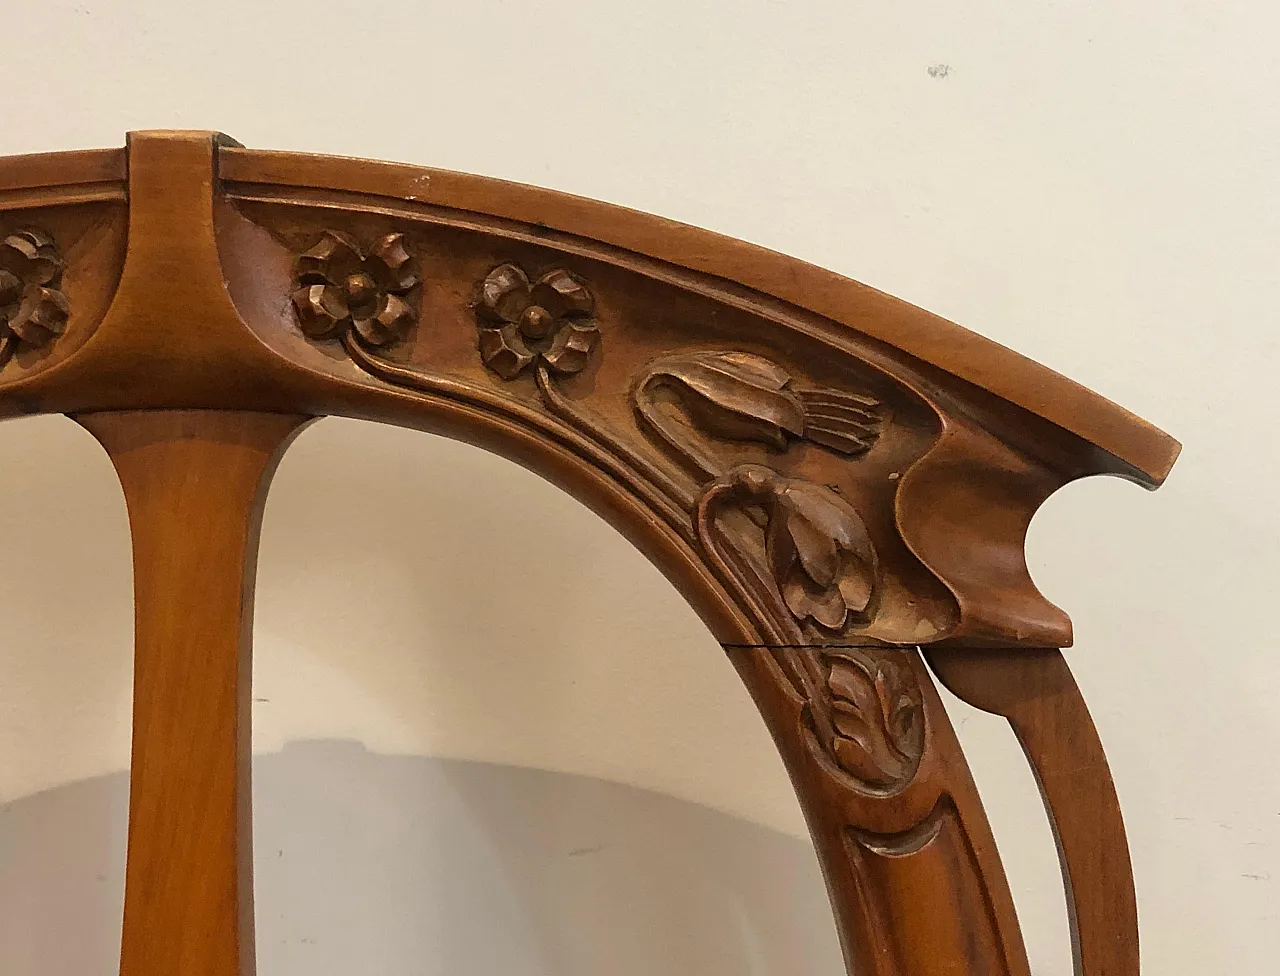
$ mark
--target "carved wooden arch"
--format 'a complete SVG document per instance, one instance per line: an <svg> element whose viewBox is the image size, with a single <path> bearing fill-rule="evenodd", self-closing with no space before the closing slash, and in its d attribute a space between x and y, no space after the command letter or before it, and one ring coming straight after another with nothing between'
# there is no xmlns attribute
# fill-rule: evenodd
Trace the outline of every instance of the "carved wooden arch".
<svg viewBox="0 0 1280 976"><path fill-rule="evenodd" d="M134 540L136 623L134 748L121 974L247 976L254 971L248 809L248 641L257 522L271 469L294 433L314 417L339 414L430 430L489 448L528 466L585 502L620 529L674 581L726 649L772 731L803 807L823 867L849 971L870 976L1029 973L1011 896L976 789L925 662L959 696L1010 719L1038 778L1055 828L1071 907L1077 971L1090 976L1138 976L1136 912L1123 827L1101 745L1059 650L1071 642L1070 620L1037 592L1024 565L1023 539L1034 510L1063 483L1090 474L1115 474L1155 488L1179 450L1170 437L1047 369L922 310L810 265L690 227L582 199L460 174L368 161L247 150L214 133L132 133L126 148L0 160L0 417L64 412L92 431L111 456L125 489Z"/></svg>

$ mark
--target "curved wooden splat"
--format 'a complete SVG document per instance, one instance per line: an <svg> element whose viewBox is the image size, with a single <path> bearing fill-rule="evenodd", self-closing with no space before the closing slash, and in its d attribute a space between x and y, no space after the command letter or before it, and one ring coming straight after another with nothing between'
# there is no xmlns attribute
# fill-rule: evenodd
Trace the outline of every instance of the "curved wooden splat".
<svg viewBox="0 0 1280 976"><path fill-rule="evenodd" d="M1056 648L1070 643L1070 620L1035 590L1022 556L1026 529L1037 507L1062 483L1091 474L1113 474L1156 487L1178 453L1173 439L1066 379L951 323L859 284L771 252L624 209L477 177L366 161L250 151L210 133L134 133L127 149L0 160L0 239L12 242L0 329L14 356L0 368L0 416L68 412L95 429L130 430L149 414L178 418L157 427L213 456L225 435L199 418L344 415L431 430L496 450L561 485L617 526L674 581L728 651L775 736L813 830L851 969L878 976L965 972L1026 974L1027 965L1003 872L966 763L916 648ZM134 956L132 974L158 976L186 958L176 943L167 959ZM126 917L135 937L168 913ZM167 879L178 899L199 873Z"/></svg>

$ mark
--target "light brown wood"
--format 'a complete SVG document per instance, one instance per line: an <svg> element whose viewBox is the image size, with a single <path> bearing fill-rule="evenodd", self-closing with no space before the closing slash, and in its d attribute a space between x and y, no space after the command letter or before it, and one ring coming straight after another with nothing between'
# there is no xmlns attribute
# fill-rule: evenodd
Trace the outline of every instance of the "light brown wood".
<svg viewBox="0 0 1280 976"><path fill-rule="evenodd" d="M306 418L335 415L399 424L465 440L523 463L602 514L673 580L731 657L777 742L812 830L849 970L862 976L1029 975L1012 900L980 798L920 651L958 692L1011 716L1052 809L1072 894L1083 976L1138 976L1128 852L1095 732L1056 649L1071 643L1071 620L1035 589L1022 552L1028 524L1043 501L1069 480L1104 473L1158 486L1179 451L1171 437L1055 373L936 316L821 269L693 228L574 197L431 169L243 149L217 133L133 132L126 149L0 160L0 418L54 411L74 415L103 441L121 473L135 534L138 629L134 786L122 972L130 976L251 976L243 740L248 583L261 494L277 453Z"/></svg>
<svg viewBox="0 0 1280 976"><path fill-rule="evenodd" d="M123 486L132 531L135 592L134 722L121 976L251 976L254 971L249 744L252 601L259 524L266 487L284 447L308 418L284 415L157 411L87 414L75 417L107 449Z"/></svg>
<svg viewBox="0 0 1280 976"><path fill-rule="evenodd" d="M1058 846L1068 900L1076 973L1137 976L1139 969L1138 917L1131 865L1124 824L1106 756L1086 704L1061 652L1055 649L966 651L935 649L928 652L928 660L945 687L975 707L1007 718L1028 758L1042 794Z"/></svg>

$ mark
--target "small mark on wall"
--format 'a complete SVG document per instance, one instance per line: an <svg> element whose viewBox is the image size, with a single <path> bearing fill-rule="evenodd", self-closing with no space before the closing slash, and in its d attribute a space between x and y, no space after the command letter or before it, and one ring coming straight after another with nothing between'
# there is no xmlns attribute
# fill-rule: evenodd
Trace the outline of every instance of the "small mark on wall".
<svg viewBox="0 0 1280 976"><path fill-rule="evenodd" d="M928 66L927 71L930 77L937 79L942 79L948 77L952 70L950 65L943 63L938 63Z"/></svg>

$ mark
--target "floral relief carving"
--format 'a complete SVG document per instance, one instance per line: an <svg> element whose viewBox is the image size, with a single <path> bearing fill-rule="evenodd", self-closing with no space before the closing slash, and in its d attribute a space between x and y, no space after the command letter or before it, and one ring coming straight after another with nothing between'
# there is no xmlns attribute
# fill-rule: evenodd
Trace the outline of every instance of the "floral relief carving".
<svg viewBox="0 0 1280 976"><path fill-rule="evenodd" d="M832 388L798 388L790 374L766 358L739 351L692 352L662 358L649 365L636 387L635 406L642 420L671 446L706 473L714 476L723 468L711 450L690 435L696 429L720 439L758 442L780 452L796 441L807 440L849 457L862 456L876 443L884 423L884 409L874 397ZM663 406L668 402L678 405L690 422L682 421Z"/></svg>
<svg viewBox="0 0 1280 976"><path fill-rule="evenodd" d="M767 565L775 585L791 614L801 623L811 621L829 630L840 631L852 620L865 620L875 589L878 562L866 527L858 513L830 488L799 479L786 478L762 464L744 464L735 467L707 487L698 503L700 533L709 534L717 511L729 503L755 509L762 524Z"/></svg>
<svg viewBox="0 0 1280 976"><path fill-rule="evenodd" d="M601 335L593 316L595 299L584 283L565 269L553 269L532 282L521 268L509 263L494 268L481 282L476 308L479 330L478 343L481 359L488 368L504 380L514 379L532 365L544 366L557 375L570 375L579 372L587 365Z"/></svg>
<svg viewBox="0 0 1280 976"><path fill-rule="evenodd" d="M369 347L384 347L401 340L416 321L416 314L405 297L420 281L402 233L388 233L363 250L353 237L340 231L326 230L316 245L296 258L294 272L296 286L291 298L302 332L312 339L323 340L356 336Z"/></svg>
<svg viewBox="0 0 1280 976"><path fill-rule="evenodd" d="M0 240L0 366L8 362L19 344L31 347L46 346L63 333L70 311L70 303L60 287L65 264L52 237L42 230L28 228L14 231Z"/></svg>
<svg viewBox="0 0 1280 976"><path fill-rule="evenodd" d="M824 710L829 739L828 748L840 767L863 782L885 789L905 784L913 777L923 754L924 742L923 707L918 686L906 662L896 659L895 652L873 656L866 651L853 649L823 653L824 679L815 710Z"/></svg>
<svg viewBox="0 0 1280 976"><path fill-rule="evenodd" d="M923 752L925 718L917 680L900 652L889 646L831 646L830 641L873 619L879 602L880 563L863 516L832 486L782 473L741 450L752 443L780 455L805 442L854 463L876 447L888 415L879 400L860 392L804 385L774 361L743 351L697 351L661 357L648 365L632 389L632 403L641 424L681 458L683 469L661 463L634 446L562 390L558 381L584 371L599 350L601 336L592 289L573 272L559 267L532 278L514 263L495 265L477 284L471 308L476 318L478 355L485 368L505 382L530 373L545 410L603 450L596 463L612 465L622 479L634 483L672 528L700 551L718 576L745 603L792 686L806 701L804 717L814 745L856 790L877 794L903 787L914 775ZM316 340L340 338L354 364L382 380L417 390L493 403L494 392L418 366L384 359L377 348L396 342L416 319L404 297L419 281L401 235L389 234L364 252L350 236L329 230L317 245L297 258L294 303L303 332Z"/></svg>
<svg viewBox="0 0 1280 976"><path fill-rule="evenodd" d="M653 361L635 385L634 404L641 421L709 480L702 483L697 524L705 545L723 528L716 516L732 504L744 510L763 532L764 562L773 588L796 622L839 633L852 623L865 622L873 610L877 581L877 559L871 539L859 513L830 487L784 476L758 462L727 466L722 456L732 442L754 442L780 453L805 440L852 459L866 454L876 444L885 421L885 410L874 397L850 391L803 387L783 368L764 357L738 351L680 353ZM742 531L749 523L740 522L735 541L743 544Z"/></svg>
<svg viewBox="0 0 1280 976"><path fill-rule="evenodd" d="M903 787L913 779L924 751L924 709L918 682L900 651L882 646L829 648L825 642L871 620L877 608L881 566L862 515L831 486L784 474L765 464L733 459L733 444L763 444L770 452L783 453L804 440L855 462L875 447L886 421L886 409L873 397L859 392L803 386L774 361L741 351L700 351L661 358L650 364L634 387L633 401L639 420L700 474L701 485L694 502L694 526L700 549L759 609L784 672L807 704L805 715L816 746L861 792L884 793Z"/></svg>

